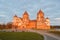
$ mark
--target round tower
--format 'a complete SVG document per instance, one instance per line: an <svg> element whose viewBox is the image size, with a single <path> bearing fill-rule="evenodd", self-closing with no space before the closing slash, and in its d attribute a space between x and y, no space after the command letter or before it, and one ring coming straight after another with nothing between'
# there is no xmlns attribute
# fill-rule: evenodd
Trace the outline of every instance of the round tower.
<svg viewBox="0 0 60 40"><path fill-rule="evenodd" d="M17 16L16 14L13 18L13 22L17 22L18 17Z"/></svg>
<svg viewBox="0 0 60 40"><path fill-rule="evenodd" d="M13 22L12 27L13 30L17 28L18 24L17 25L18 18L16 14L13 18Z"/></svg>
<svg viewBox="0 0 60 40"><path fill-rule="evenodd" d="M50 21L48 17L47 17L45 22L47 26L47 29L50 29Z"/></svg>
<svg viewBox="0 0 60 40"><path fill-rule="evenodd" d="M49 27L50 25L50 21L48 17L46 19L46 23Z"/></svg>

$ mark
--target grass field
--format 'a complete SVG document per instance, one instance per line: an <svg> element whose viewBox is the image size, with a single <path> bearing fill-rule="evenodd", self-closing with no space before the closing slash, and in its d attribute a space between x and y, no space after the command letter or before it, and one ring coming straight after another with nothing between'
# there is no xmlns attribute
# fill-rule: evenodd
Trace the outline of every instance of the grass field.
<svg viewBox="0 0 60 40"><path fill-rule="evenodd" d="M0 40L44 40L44 37L41 35L36 33L28 32L0 32Z"/></svg>

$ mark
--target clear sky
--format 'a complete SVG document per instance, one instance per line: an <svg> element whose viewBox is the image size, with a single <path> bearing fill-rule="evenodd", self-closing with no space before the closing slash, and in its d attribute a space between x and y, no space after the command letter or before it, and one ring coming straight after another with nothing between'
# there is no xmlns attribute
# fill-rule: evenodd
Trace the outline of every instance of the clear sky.
<svg viewBox="0 0 60 40"><path fill-rule="evenodd" d="M36 19L37 13L39 9L40 11L40 9L44 12L45 16L45 17L49 17L50 19L51 26L52 25L60 25L60 0L0 0L0 23L6 23L12 21L13 16L16 14L17 16L22 17L22 16L25 10L26 11L29 13L30 17L30 19Z"/></svg>

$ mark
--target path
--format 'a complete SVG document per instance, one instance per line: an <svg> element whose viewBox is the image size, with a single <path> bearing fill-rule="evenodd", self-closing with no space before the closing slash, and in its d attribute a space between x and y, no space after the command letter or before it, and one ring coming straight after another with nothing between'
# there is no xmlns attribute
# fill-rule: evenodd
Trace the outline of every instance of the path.
<svg viewBox="0 0 60 40"><path fill-rule="evenodd" d="M58 37L49 33L46 32L41 30L30 30L28 31L38 33L42 35L43 35L45 39L43 40L60 40L60 37Z"/></svg>

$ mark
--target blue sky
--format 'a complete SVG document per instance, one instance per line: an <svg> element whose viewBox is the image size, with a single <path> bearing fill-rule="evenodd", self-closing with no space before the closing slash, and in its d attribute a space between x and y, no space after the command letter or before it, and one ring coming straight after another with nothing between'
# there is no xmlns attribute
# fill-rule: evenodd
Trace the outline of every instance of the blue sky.
<svg viewBox="0 0 60 40"><path fill-rule="evenodd" d="M60 0L0 0L0 23L6 23L12 21L13 17L15 14L20 17L22 17L22 16L25 10L26 11L29 13L30 17L30 19L36 19L37 13L39 9L40 11L40 9L44 12L45 16L45 17L49 17L50 19L51 26L52 25L60 25Z"/></svg>

